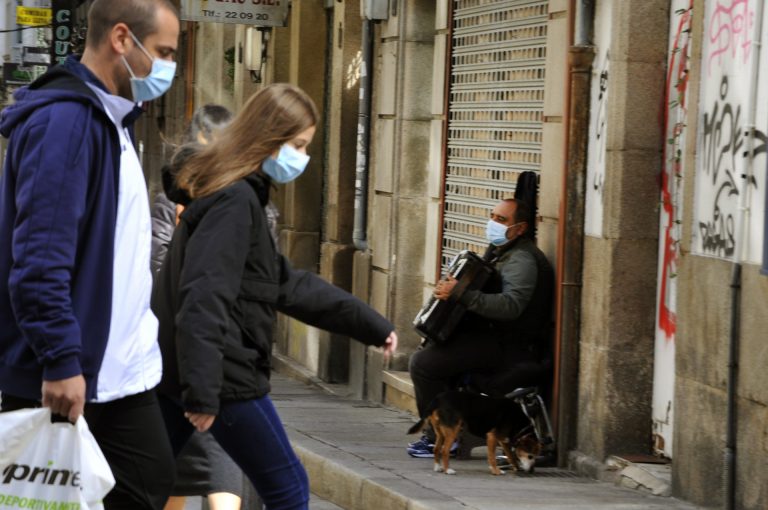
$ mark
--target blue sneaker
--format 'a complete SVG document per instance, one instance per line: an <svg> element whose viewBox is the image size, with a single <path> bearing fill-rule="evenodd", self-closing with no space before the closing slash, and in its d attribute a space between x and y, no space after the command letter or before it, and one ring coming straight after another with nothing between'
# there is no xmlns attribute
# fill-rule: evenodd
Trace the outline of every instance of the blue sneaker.
<svg viewBox="0 0 768 510"><path fill-rule="evenodd" d="M420 439L408 445L407 451L410 456L417 458L434 458L434 444L426 436L422 436ZM450 456L455 458L458 447L458 442L455 441L452 445L450 451Z"/></svg>

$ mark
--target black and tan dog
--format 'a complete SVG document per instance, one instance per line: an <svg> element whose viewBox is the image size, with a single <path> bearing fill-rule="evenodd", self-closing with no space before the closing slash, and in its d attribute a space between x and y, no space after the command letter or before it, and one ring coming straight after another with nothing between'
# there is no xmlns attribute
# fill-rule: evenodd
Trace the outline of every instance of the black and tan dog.
<svg viewBox="0 0 768 510"><path fill-rule="evenodd" d="M497 444L501 446L513 470L532 472L536 457L541 451L541 444L533 434L515 437L531 425L519 404L512 399L490 397L475 393L460 391L448 391L438 395L428 407L426 416L409 429L408 433L412 434L422 430L426 422L430 423L436 435L434 471L456 474L449 466L450 449L462 427L467 431L477 436L486 438L489 467L493 475L505 474L498 466L495 453Z"/></svg>

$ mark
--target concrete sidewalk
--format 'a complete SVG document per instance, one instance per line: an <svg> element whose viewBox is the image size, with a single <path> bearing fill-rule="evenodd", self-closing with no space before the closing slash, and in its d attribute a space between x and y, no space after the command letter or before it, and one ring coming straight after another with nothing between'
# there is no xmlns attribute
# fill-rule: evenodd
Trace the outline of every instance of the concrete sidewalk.
<svg viewBox="0 0 768 510"><path fill-rule="evenodd" d="M471 460L452 460L451 465L458 473L454 476L432 472L432 459L413 459L406 454L405 445L416 438L405 433L415 419L410 414L364 401L351 400L329 392L334 389L313 384L310 375L300 381L301 374L293 370L290 377L275 372L271 396L287 429L290 438L309 474L312 492L343 509L353 510L454 510L546 509L589 510L660 510L664 509L691 510L699 507L668 497L661 497L578 476L566 470L555 468L538 468L533 475L508 474L496 477L490 475L483 448L475 449ZM280 366L280 372L291 372L290 367Z"/></svg>

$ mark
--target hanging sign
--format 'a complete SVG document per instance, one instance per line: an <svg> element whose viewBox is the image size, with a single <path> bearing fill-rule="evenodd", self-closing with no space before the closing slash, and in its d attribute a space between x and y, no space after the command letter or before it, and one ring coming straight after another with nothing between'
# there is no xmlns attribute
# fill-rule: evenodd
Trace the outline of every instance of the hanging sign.
<svg viewBox="0 0 768 510"><path fill-rule="evenodd" d="M289 0L181 0L181 19L191 21L242 24L260 26L285 26L288 12Z"/></svg>
<svg viewBox="0 0 768 510"><path fill-rule="evenodd" d="M74 0L53 0L52 7L53 38L50 49L50 56L52 64L59 64L64 62L71 51L71 42L73 26L73 15L75 8L75 4Z"/></svg>
<svg viewBox="0 0 768 510"><path fill-rule="evenodd" d="M45 26L51 24L52 10L49 8L37 8L18 6L16 8L16 24L27 26Z"/></svg>

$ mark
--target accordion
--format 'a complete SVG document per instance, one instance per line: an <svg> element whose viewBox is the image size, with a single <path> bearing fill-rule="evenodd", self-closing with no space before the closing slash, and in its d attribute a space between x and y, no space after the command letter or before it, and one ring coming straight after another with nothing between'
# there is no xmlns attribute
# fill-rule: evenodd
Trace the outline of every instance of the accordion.
<svg viewBox="0 0 768 510"><path fill-rule="evenodd" d="M481 289L496 271L493 265L471 251L465 250L457 255L449 265L446 275L453 277L458 281L448 300L440 300L433 296L426 302L413 321L413 325L420 336L436 342L445 342L450 336L464 315L466 307L458 301L467 290L476 290Z"/></svg>

